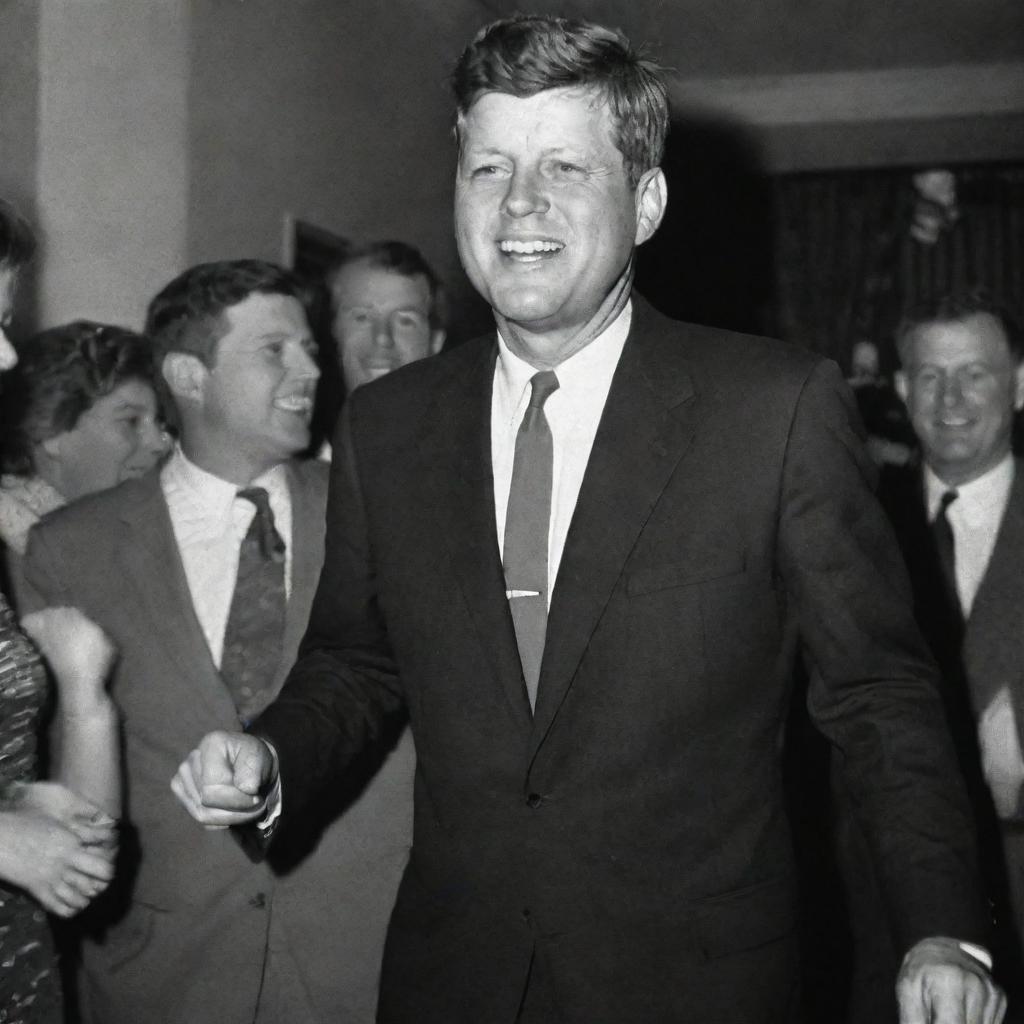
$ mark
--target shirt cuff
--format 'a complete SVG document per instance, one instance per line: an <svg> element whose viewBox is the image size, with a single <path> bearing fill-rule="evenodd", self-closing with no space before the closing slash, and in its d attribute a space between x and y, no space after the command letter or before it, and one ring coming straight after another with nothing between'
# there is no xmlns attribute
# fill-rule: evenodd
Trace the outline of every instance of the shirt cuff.
<svg viewBox="0 0 1024 1024"><path fill-rule="evenodd" d="M283 800L278 758L275 748L267 740L262 740L270 750L273 760L273 770L274 784L267 796L264 805L264 815L257 821L256 826L264 838L269 837L275 829L283 807Z"/></svg>
<svg viewBox="0 0 1024 1024"><path fill-rule="evenodd" d="M980 963L990 972L993 966L993 959L988 950L983 947L973 943L959 941L958 946L962 951Z"/></svg>

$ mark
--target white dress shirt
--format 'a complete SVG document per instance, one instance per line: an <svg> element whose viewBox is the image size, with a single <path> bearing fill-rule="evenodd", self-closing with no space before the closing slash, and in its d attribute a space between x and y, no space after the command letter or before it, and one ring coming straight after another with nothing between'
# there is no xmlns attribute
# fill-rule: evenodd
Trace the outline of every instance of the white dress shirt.
<svg viewBox="0 0 1024 1024"><path fill-rule="evenodd" d="M237 574L240 547L256 511L252 502L237 496L239 487L207 472L195 465L177 447L161 472L161 483L195 612L207 641L214 664L219 668L223 649L223 641ZM285 466L278 465L247 485L266 488L277 529L286 545L285 576L286 593L290 594L291 574L291 502Z"/></svg>
<svg viewBox="0 0 1024 1024"><path fill-rule="evenodd" d="M1014 477L1014 460L1010 453L1001 462L978 478L955 488L959 497L948 506L947 515L953 533L956 586L964 617L969 617L977 591L984 576L994 548L996 536L1006 508ZM952 488L925 466L925 483L929 522L933 521L938 513L942 495Z"/></svg>
<svg viewBox="0 0 1024 1024"><path fill-rule="evenodd" d="M549 606L569 527L607 397L630 327L632 306L628 302L618 316L599 336L554 369L560 386L546 401L543 408L551 431L553 448L551 517L549 522L548 593ZM495 367L491 411L491 448L498 545L502 554L517 432L528 405L531 391L530 381L538 369L513 354L499 332L498 338L499 352Z"/></svg>

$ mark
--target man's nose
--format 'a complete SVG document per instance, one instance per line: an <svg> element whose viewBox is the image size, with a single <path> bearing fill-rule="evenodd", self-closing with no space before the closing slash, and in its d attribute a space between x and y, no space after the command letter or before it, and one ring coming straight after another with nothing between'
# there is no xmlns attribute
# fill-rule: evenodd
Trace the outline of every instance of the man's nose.
<svg viewBox="0 0 1024 1024"><path fill-rule="evenodd" d="M377 348L389 348L393 347L395 342L393 329L390 318L386 316L379 316L374 323L374 343Z"/></svg>
<svg viewBox="0 0 1024 1024"><path fill-rule="evenodd" d="M955 406L960 403L963 397L963 390L961 382L956 375L947 375L942 378L940 389L940 400L943 406L947 408Z"/></svg>
<svg viewBox="0 0 1024 1024"><path fill-rule="evenodd" d="M313 354L304 347L296 347L290 361L290 370L294 375L306 378L318 379L321 374L320 368Z"/></svg>
<svg viewBox="0 0 1024 1024"><path fill-rule="evenodd" d="M550 202L543 187L543 183L535 173L526 171L516 171L511 176L503 204L503 211L512 217L521 218L536 213L545 213L550 207Z"/></svg>

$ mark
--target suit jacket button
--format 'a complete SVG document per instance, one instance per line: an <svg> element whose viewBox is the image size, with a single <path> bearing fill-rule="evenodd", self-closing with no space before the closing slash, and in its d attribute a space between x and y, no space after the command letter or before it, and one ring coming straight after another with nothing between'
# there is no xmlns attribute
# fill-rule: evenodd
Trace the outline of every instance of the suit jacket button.
<svg viewBox="0 0 1024 1024"><path fill-rule="evenodd" d="M266 905L266 898L265 893L259 892L249 899L249 906L254 909L264 909Z"/></svg>
<svg viewBox="0 0 1024 1024"><path fill-rule="evenodd" d="M532 809L536 809L540 807L543 802L543 797L539 794L535 792L531 792L526 798L527 806Z"/></svg>

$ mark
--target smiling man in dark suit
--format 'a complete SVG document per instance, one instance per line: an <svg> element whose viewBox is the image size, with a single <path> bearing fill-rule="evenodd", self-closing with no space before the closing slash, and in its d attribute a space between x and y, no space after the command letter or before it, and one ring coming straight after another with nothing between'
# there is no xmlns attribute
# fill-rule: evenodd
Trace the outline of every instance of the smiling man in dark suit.
<svg viewBox="0 0 1024 1024"><path fill-rule="evenodd" d="M895 380L922 448L923 464L919 468L884 474L882 495L910 569L919 623L945 673L951 717L984 838L983 852L1007 954L1003 964L1008 979L1024 977L1024 739L1024 571L1024 471L1010 449L1015 415L1024 405L1024 333L1013 315L992 295L980 290L942 296L911 311L900 328L898 345L902 367Z"/></svg>
<svg viewBox="0 0 1024 1024"><path fill-rule="evenodd" d="M967 942L985 938L985 911L976 894L968 812L928 659L916 634L894 543L867 483L870 474L850 398L835 366L776 343L668 321L631 292L634 249L657 230L667 199L659 165L668 119L664 84L618 32L552 17L499 21L479 33L457 64L456 234L465 269L494 310L498 334L396 372L353 395L335 445L324 569L298 662L283 693L247 734L208 735L180 767L172 786L196 819L210 826L251 822L283 802L283 821L339 776L390 715L408 708L418 752L414 846L389 929L378 1018L383 1022L776 1023L798 1015L794 865L780 779L780 746L797 642L812 664L811 713L837 749L866 824L906 956L899 984L906 1024L998 1020L1002 998Z"/></svg>

